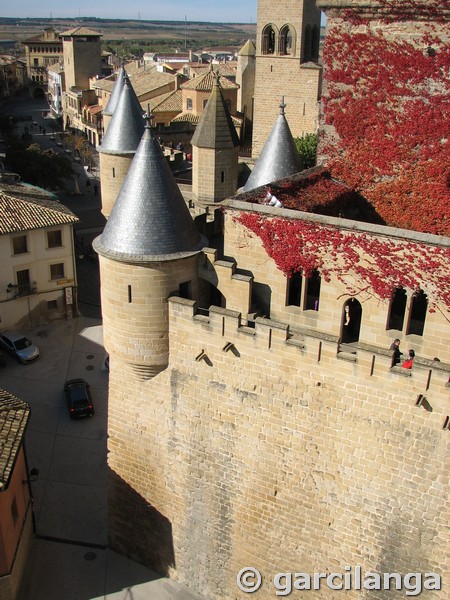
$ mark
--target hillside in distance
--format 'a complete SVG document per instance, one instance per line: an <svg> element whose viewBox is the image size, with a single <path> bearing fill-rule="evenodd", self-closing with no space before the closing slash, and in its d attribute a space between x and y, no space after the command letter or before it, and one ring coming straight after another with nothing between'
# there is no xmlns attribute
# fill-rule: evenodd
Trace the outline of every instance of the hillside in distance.
<svg viewBox="0 0 450 600"><path fill-rule="evenodd" d="M40 33L45 27L52 27L59 32L78 26L88 27L100 32L103 36L103 42L119 40L139 40L158 43L162 40L173 41L174 45L184 44L186 39L189 43L188 47L192 47L194 43L201 46L206 42L223 45L233 45L240 46L248 39L255 39L256 33L256 23L220 23L189 21L156 21L132 19L128 20L114 19L103 19L86 17L72 18L25 18L8 18L0 17L0 39L15 40L19 42L27 38Z"/></svg>

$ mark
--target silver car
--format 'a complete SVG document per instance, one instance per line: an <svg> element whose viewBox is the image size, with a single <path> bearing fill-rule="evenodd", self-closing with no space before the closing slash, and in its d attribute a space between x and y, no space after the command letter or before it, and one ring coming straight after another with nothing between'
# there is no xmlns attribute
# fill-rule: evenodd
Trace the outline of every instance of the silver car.
<svg viewBox="0 0 450 600"><path fill-rule="evenodd" d="M0 346L22 363L29 363L35 360L39 357L39 349L23 334L17 331L8 331L0 333Z"/></svg>

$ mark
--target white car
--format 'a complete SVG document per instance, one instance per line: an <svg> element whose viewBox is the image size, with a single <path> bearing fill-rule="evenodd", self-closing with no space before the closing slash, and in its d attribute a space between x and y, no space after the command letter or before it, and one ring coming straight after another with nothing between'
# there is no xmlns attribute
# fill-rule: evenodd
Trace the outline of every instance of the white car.
<svg viewBox="0 0 450 600"><path fill-rule="evenodd" d="M8 331L0 333L0 346L5 350L16 358L20 363L29 363L35 360L39 357L39 349L23 334L17 331Z"/></svg>

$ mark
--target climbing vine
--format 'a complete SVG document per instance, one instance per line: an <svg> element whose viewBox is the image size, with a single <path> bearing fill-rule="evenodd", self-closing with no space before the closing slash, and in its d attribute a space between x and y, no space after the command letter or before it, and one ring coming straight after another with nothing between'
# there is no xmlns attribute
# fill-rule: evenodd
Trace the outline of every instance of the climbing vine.
<svg viewBox="0 0 450 600"><path fill-rule="evenodd" d="M327 165L334 177L343 181L365 197L388 225L443 235L450 235L450 45L448 24L440 25L445 11L450 10L450 0L423 3L419 0L379 0L380 10L377 21L367 19L353 11L346 11L344 20L335 20L327 33L324 51L326 90L324 98L325 125L332 126L338 136L326 135L322 142L322 152L327 158ZM412 12L418 19L426 18L426 24L411 21Z"/></svg>
<svg viewBox="0 0 450 600"><path fill-rule="evenodd" d="M427 294L430 311L440 310L446 318L450 319L450 248L428 245L398 239L378 237L370 234L344 230L304 220L268 217L254 212L244 212L233 218L260 238L267 253L275 262L278 268L289 277L295 272L302 272L308 277L316 268L327 282L335 278L345 286L349 296L359 295L363 300L372 297L382 300L390 299L395 288L402 287L411 291L422 290Z"/></svg>

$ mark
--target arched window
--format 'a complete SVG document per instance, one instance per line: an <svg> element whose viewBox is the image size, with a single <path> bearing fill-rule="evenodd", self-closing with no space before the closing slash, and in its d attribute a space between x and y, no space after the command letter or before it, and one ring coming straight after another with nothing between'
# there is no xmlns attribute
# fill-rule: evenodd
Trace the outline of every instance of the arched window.
<svg viewBox="0 0 450 600"><path fill-rule="evenodd" d="M304 32L302 62L309 62L312 58L312 33L310 25L306 25Z"/></svg>
<svg viewBox="0 0 450 600"><path fill-rule="evenodd" d="M203 108L204 110L208 102L208 99L204 99L203 102Z"/></svg>
<svg viewBox="0 0 450 600"><path fill-rule="evenodd" d="M424 328L426 316L428 302L426 294L421 290L417 290L413 295L411 299L409 318L409 320L406 334L413 334L422 336Z"/></svg>
<svg viewBox="0 0 450 600"><path fill-rule="evenodd" d="M274 54L275 52L276 33L272 25L267 25L264 29L262 33L262 42L261 46L262 50L262 54Z"/></svg>
<svg viewBox="0 0 450 600"><path fill-rule="evenodd" d="M192 99L191 98L187 98L186 103L186 109L189 111L193 109Z"/></svg>
<svg viewBox="0 0 450 600"><path fill-rule="evenodd" d="M348 344L359 341L359 337L362 317L362 308L360 302L353 297L344 304L341 327L341 343Z"/></svg>
<svg viewBox="0 0 450 600"><path fill-rule="evenodd" d="M314 25L312 29L311 44L311 60L317 62L319 58L320 35L320 31L318 26Z"/></svg>
<svg viewBox="0 0 450 600"><path fill-rule="evenodd" d="M295 52L294 41L295 43L295 32L289 25L285 25L280 31L279 44L279 53L282 55L293 55Z"/></svg>
<svg viewBox="0 0 450 600"><path fill-rule="evenodd" d="M402 331L403 327L405 314L407 297L406 296L406 291L402 288L396 288L393 292L390 304L388 320L386 329L392 329Z"/></svg>

